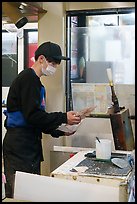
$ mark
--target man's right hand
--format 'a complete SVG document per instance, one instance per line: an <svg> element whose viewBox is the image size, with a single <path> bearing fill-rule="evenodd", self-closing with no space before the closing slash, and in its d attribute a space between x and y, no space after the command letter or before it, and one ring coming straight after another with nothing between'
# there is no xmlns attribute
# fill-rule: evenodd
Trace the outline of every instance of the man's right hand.
<svg viewBox="0 0 137 204"><path fill-rule="evenodd" d="M67 113L67 124L71 125L78 124L81 122L81 118L77 113L76 111L70 111L68 112Z"/></svg>

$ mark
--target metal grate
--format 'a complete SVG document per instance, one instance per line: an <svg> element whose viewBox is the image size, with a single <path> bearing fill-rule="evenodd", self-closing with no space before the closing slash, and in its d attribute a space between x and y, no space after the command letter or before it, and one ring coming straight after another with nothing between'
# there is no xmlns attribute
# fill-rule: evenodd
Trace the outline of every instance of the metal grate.
<svg viewBox="0 0 137 204"><path fill-rule="evenodd" d="M128 175L128 174L131 170L131 169L130 165L124 168L120 168L116 166L110 161L104 161L96 160L96 158L87 158L85 159L78 164L77 166L85 166L89 168L85 171L85 173L90 174L103 175L120 176L124 176Z"/></svg>

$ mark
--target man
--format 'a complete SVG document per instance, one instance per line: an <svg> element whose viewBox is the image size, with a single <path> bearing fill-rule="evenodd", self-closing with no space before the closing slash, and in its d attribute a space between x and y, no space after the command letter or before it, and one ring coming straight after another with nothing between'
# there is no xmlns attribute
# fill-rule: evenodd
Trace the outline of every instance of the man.
<svg viewBox="0 0 137 204"><path fill-rule="evenodd" d="M41 139L42 137L42 132L44 133L51 134L52 137L57 137L65 135L70 135L69 133L65 133L56 129L63 123L71 125L80 123L81 119L80 116L76 116L76 112L70 111L65 113L61 112L52 112L50 113L46 112L45 99L46 93L44 87L40 80L41 75L49 76L53 75L56 71L57 67L61 62L61 60L68 60L68 58L63 56L61 50L60 46L54 43L50 42L45 42L39 46L35 53L35 61L32 67L28 69L25 69L21 72L19 74L10 87L7 99L7 109L5 112L6 117L5 122L5 126L7 130L3 142L3 149L4 171L6 178L6 184L5 188L6 192L6 197L13 197L14 187L14 177L16 171L20 171L37 174L40 174L40 164L43 159Z"/></svg>

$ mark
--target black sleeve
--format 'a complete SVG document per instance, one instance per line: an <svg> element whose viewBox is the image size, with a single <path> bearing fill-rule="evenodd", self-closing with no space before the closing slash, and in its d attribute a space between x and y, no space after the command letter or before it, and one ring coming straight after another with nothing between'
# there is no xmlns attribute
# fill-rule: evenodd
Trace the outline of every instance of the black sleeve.
<svg viewBox="0 0 137 204"><path fill-rule="evenodd" d="M32 74L28 76L28 79L22 79L20 87L21 89L20 95L21 97L20 102L21 100L21 111L23 112L24 116L29 124L31 124L31 125L41 129L45 129L49 127L52 129L56 129L57 127L63 123L67 123L67 114L62 112L53 112L49 113L44 110L41 110L40 105L40 92L42 84L41 83L38 77L35 76L35 78Z"/></svg>
<svg viewBox="0 0 137 204"><path fill-rule="evenodd" d="M62 131L58 130L53 129L55 130L49 130L51 131L47 130L43 130L42 132L48 134L49 134L53 137L57 138L61 136L64 136L66 134Z"/></svg>

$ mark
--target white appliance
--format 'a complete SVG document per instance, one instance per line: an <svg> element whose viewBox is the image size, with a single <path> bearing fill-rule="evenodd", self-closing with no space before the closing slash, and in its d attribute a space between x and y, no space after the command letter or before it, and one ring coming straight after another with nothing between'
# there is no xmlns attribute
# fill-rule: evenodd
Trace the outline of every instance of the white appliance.
<svg viewBox="0 0 137 204"><path fill-rule="evenodd" d="M132 171L130 171L125 175L117 175L115 176L114 174L110 175L98 174L94 173L88 174L83 171L82 170L82 165L79 170L75 171L75 167L86 158L85 154L89 153L89 150L85 151L81 151L79 152L69 159L63 164L53 171L51 172L50 176L54 177L55 178L59 178L76 181L87 183L94 185L95 191L93 196L91 193L91 200L94 196L94 202L126 202L128 201L129 193L129 181L133 175ZM125 151L117 151L115 152L120 152L125 153ZM103 196L108 194L108 197ZM126 153L128 153L127 150Z"/></svg>

